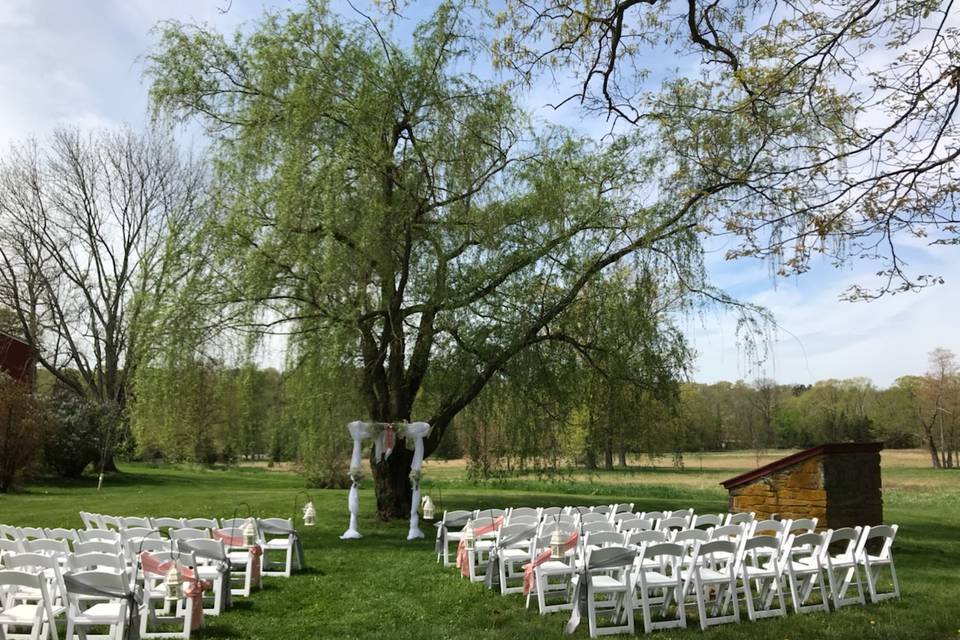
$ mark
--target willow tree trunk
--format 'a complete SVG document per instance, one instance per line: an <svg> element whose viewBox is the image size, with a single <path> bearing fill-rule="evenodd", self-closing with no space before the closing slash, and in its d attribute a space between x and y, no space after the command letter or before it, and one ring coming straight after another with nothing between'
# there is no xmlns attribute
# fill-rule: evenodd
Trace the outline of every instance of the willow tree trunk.
<svg viewBox="0 0 960 640"><path fill-rule="evenodd" d="M410 467L413 456L413 451L407 449L403 438L397 437L392 454L379 463L374 461L373 452L370 459L377 500L377 517L381 520L388 520L408 517L412 495L412 486L409 479Z"/></svg>

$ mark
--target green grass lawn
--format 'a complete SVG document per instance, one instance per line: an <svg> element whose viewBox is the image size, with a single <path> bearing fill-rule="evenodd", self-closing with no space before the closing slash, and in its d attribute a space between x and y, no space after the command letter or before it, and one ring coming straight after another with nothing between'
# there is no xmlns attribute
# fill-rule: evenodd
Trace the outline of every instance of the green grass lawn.
<svg viewBox="0 0 960 640"><path fill-rule="evenodd" d="M248 599L238 599L233 609L218 618L208 617L206 627L197 637L220 638L561 638L567 614L539 616L535 609L525 610L522 596L499 596L434 563L433 540L406 542L407 522L379 523L373 519L374 497L367 480L361 492L361 530L366 537L358 541L338 540L347 524L346 491L311 491L318 510L318 527L300 528L310 569L289 579L265 578L265 588ZM902 526L894 549L904 597L899 601L849 608L827 614L790 615L786 618L715 628L702 635L710 638L803 639L824 638L875 639L960 638L960 473L940 472L936 477L917 469L918 482L889 488L885 496L885 520ZM79 510L125 515L226 516L247 514L245 503L260 516L290 516L303 480L292 473L247 469L225 471L124 465L120 475L109 477L103 490L97 493L94 478L73 484L45 483L32 485L23 493L0 496L0 522L19 525L80 527ZM693 506L700 512L725 511L726 497L717 485L695 480L700 468L691 463L686 471L675 473L676 482L642 483L643 473L608 472L566 482L546 482L532 478L472 485L451 469L437 470L432 485L428 465L424 485L436 500L441 481L444 508L562 504L595 504L631 500L644 510ZM697 627L684 631L656 633L661 638L696 638L702 634ZM900 467L890 469L890 477L908 477L909 472ZM575 637L587 637L585 622Z"/></svg>

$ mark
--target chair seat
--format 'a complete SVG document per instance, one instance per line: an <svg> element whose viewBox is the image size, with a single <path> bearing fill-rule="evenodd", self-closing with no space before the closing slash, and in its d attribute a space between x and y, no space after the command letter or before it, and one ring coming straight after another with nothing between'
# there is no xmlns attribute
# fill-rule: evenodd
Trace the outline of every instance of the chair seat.
<svg viewBox="0 0 960 640"><path fill-rule="evenodd" d="M284 550L292 548L292 544L289 539L279 538L275 538L260 544L264 549L275 550Z"/></svg>
<svg viewBox="0 0 960 640"><path fill-rule="evenodd" d="M678 582L676 577L666 575L656 571L650 571L648 570L643 573L645 583L649 585L661 586L662 585L674 585Z"/></svg>
<svg viewBox="0 0 960 640"><path fill-rule="evenodd" d="M817 571L820 569L810 560L791 560L789 564L790 568L796 573L800 573Z"/></svg>
<svg viewBox="0 0 960 640"><path fill-rule="evenodd" d="M592 586L594 591L601 592L606 592L623 591L627 588L622 581L610 576L602 575L594 575L592 578Z"/></svg>
<svg viewBox="0 0 960 640"><path fill-rule="evenodd" d="M548 560L537 567L538 571L543 574L557 575L566 574L573 574L573 569L566 563L559 560Z"/></svg>
<svg viewBox="0 0 960 640"><path fill-rule="evenodd" d="M215 580L222 575L217 568L211 565L200 565L197 569L198 576L202 579L207 580Z"/></svg>
<svg viewBox="0 0 960 640"><path fill-rule="evenodd" d="M74 623L85 624L115 624L119 620L123 603L114 601L95 604L73 617Z"/></svg>
<svg viewBox="0 0 960 640"><path fill-rule="evenodd" d="M524 561L529 560L530 556L528 551L521 549L510 548L501 551L500 555L502 560L507 560L513 562Z"/></svg>
<svg viewBox="0 0 960 640"><path fill-rule="evenodd" d="M0 613L0 623L4 624L27 625L32 624L36 617L38 606L42 606L35 604L19 604L3 609ZM55 617L64 612L64 607L51 605L51 609Z"/></svg>
<svg viewBox="0 0 960 640"><path fill-rule="evenodd" d="M249 552L245 551L232 551L227 553L227 557L231 564L237 564L245 566L249 560Z"/></svg>
<svg viewBox="0 0 960 640"><path fill-rule="evenodd" d="M700 578L702 582L726 582L730 580L730 575L727 573L718 571L704 567L700 567L699 572ZM685 577L688 581L693 579L693 572L689 571Z"/></svg>
<svg viewBox="0 0 960 640"><path fill-rule="evenodd" d="M857 565L857 560L853 554L854 553L846 553L835 556L831 556L830 559L831 564L835 567L851 567Z"/></svg>
<svg viewBox="0 0 960 640"><path fill-rule="evenodd" d="M745 566L744 571L748 578L774 577L777 575L775 570L770 565L758 567L756 566Z"/></svg>

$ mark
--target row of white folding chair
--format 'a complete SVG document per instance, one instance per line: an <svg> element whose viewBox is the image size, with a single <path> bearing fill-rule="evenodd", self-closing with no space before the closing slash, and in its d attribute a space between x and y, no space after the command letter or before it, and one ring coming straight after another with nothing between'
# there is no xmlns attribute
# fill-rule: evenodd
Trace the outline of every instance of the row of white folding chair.
<svg viewBox="0 0 960 640"><path fill-rule="evenodd" d="M67 586L70 576L88 576L93 572L114 575L115 592L136 589L136 579L121 556L104 553L68 554L63 571L58 556L34 553L9 554L4 559L4 568L0 573L22 572L36 577L26 582L22 576L15 576L21 585L8 585L1 602L0 624L31 627L31 637L57 637L56 621L59 616L66 614L67 638L72 639L74 626L110 625L115 633L126 624L126 601L122 598L112 599L101 594L93 595L83 591L72 592ZM163 583L165 576L144 573L143 610L139 632L141 638L189 638L192 620L192 608L184 597L179 600L172 615L168 614ZM192 567L196 564L190 554L162 552L154 554L161 563L176 560ZM166 624L180 622L180 629L173 632L154 629L161 623ZM158 601L164 605L163 613L158 616L154 604ZM7 632L6 637L18 637Z"/></svg>

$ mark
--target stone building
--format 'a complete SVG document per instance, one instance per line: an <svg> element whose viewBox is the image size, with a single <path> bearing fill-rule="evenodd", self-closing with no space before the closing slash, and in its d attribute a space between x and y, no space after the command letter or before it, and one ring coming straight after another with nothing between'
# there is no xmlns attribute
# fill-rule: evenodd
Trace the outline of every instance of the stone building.
<svg viewBox="0 0 960 640"><path fill-rule="evenodd" d="M729 511L734 512L755 512L758 519L777 517L783 519L818 518L818 529L882 524L882 504L880 458L882 443L829 443L799 452L720 483L729 491Z"/></svg>

